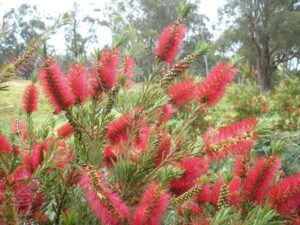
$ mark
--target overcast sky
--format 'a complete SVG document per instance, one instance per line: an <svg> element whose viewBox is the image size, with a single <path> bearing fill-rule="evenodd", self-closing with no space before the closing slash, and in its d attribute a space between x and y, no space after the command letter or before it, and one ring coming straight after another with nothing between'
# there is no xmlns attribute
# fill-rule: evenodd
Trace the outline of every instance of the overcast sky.
<svg viewBox="0 0 300 225"><path fill-rule="evenodd" d="M43 15L50 15L54 17L58 16L58 15L71 10L74 2L74 0L0 0L0 16L1 16L12 8L16 8L20 5L24 3L36 5L39 11ZM217 12L218 8L224 4L225 0L201 0L200 13L206 15L211 21L209 24L210 29L213 24L217 22ZM80 4L80 9L84 15L93 13L93 8L103 8L105 4L109 2L109 0L77 0L76 2ZM99 44L99 48L111 42L111 35L108 28L103 27L98 29ZM60 49L63 53L64 49L64 36L63 31L59 32L51 38L50 43L56 46L56 49ZM102 16L98 14L93 16ZM81 31L84 32L84 30Z"/></svg>

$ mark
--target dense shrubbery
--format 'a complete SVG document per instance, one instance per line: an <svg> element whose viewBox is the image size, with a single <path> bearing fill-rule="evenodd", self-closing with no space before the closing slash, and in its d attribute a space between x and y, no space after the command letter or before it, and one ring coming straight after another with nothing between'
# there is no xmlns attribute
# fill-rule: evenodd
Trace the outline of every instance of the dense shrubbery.
<svg viewBox="0 0 300 225"><path fill-rule="evenodd" d="M13 120L10 137L0 135L0 224L7 224L162 224L295 224L299 224L299 215L300 177L299 173L287 177L282 170L282 164L279 153L281 148L280 143L261 154L256 150L262 150L263 145L259 140L260 135L266 135L273 129L267 120L255 118L256 113L269 113L265 110L236 108L237 115L230 119L233 123L221 119L222 112L213 109L224 95L229 84L235 77L237 69L234 63L218 63L203 81L198 82L188 72L188 68L195 59L207 52L208 45L201 44L189 55L177 62L173 63L186 30L183 20L189 10L190 6L184 6L178 20L168 27L164 29L155 50L156 60L152 67L148 82L140 89L135 92L129 92L133 71L134 59L129 56L121 57L120 50L115 47L104 49L96 54L95 62L91 68L79 63L71 67L66 77L52 57L45 57L39 71L38 80L57 117L65 119L65 124L57 128L55 121L49 120L44 124L34 124L32 119L38 108L38 91L35 81L25 89L23 100L23 120ZM245 103L247 96L243 99L227 98L230 101ZM161 72L163 67L166 71L162 76Z"/></svg>

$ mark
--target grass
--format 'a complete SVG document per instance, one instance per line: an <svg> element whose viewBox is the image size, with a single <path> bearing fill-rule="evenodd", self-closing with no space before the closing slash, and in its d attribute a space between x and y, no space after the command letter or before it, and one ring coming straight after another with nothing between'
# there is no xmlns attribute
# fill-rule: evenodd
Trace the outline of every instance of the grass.
<svg viewBox="0 0 300 225"><path fill-rule="evenodd" d="M21 80L13 80L6 83L9 87L9 91L1 91L0 94L0 133L8 134L10 129L10 124L13 119L18 118L22 118L22 98L23 92L25 88L31 81ZM33 120L35 124L41 124L53 115L52 113L52 109L40 90L38 112L34 113Z"/></svg>

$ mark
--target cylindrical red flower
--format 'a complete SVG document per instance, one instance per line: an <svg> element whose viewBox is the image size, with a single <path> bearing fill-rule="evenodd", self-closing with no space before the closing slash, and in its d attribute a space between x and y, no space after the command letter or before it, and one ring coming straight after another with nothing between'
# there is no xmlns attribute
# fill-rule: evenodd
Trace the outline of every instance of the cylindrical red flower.
<svg viewBox="0 0 300 225"><path fill-rule="evenodd" d="M207 107L210 107L216 104L221 98L224 94L226 90L227 85L233 80L234 76L237 72L237 71L232 65L228 64L221 63L214 67L213 69L208 75L202 83L198 86L197 91L197 99Z"/></svg>
<svg viewBox="0 0 300 225"><path fill-rule="evenodd" d="M54 61L52 58L47 58L44 62L42 66L39 71L39 80L42 86L46 96L51 104L54 108L56 113L59 113L64 110L67 110L69 106L73 105L75 101L75 98L69 85L60 68Z"/></svg>
<svg viewBox="0 0 300 225"><path fill-rule="evenodd" d="M300 212L300 173L297 174L293 175L292 175L286 178L281 182L272 188L269 194L270 198L270 205L277 210L280 214L288 216L295 215Z"/></svg>
<svg viewBox="0 0 300 225"><path fill-rule="evenodd" d="M72 125L69 123L67 123L65 124L58 129L57 132L58 136L62 137L63 138L67 138L71 136L74 132Z"/></svg>
<svg viewBox="0 0 300 225"><path fill-rule="evenodd" d="M98 85L93 88L97 90L97 92L102 92L103 90L110 89L116 84L117 78L119 59L119 50L117 49L104 49L102 53L101 58L97 65L95 69L95 74L96 72L95 78L97 79Z"/></svg>
<svg viewBox="0 0 300 225"><path fill-rule="evenodd" d="M68 73L68 79L70 83L72 91L76 99L76 102L80 102L81 103L86 101L88 95L87 82L87 68L85 65L81 64L77 64L70 67Z"/></svg>
<svg viewBox="0 0 300 225"><path fill-rule="evenodd" d="M194 82L193 81L193 80L188 78L173 85L169 88L169 93L172 99L172 103L176 106L182 106L193 99L195 96L196 87Z"/></svg>
<svg viewBox="0 0 300 225"><path fill-rule="evenodd" d="M134 74L133 70L135 63L135 62L134 58L128 55L125 55L124 68L124 76L125 74L127 78L132 78Z"/></svg>
<svg viewBox="0 0 300 225"><path fill-rule="evenodd" d="M128 208L118 195L115 194L107 185L103 174L93 169L89 169L88 172L84 172L83 176L81 178L79 183L85 192L87 201L90 206L93 210L97 217L103 224L116 225L123 224L122 221L124 221L128 218L129 214L129 210Z"/></svg>
<svg viewBox="0 0 300 225"><path fill-rule="evenodd" d="M185 36L186 30L186 26L183 24L174 24L174 25L166 27L162 32L161 36L159 37L157 46L154 52L156 56L165 62L169 64L171 64L174 60L178 52L181 43Z"/></svg>
<svg viewBox="0 0 300 225"><path fill-rule="evenodd" d="M140 202L136 208L135 212L130 223L130 225L142 225L146 224L157 225L161 224L161 221L167 209L169 203L170 197L170 195L166 193L163 193L159 186L154 182L152 182L147 188L144 193L142 197Z"/></svg>
<svg viewBox="0 0 300 225"><path fill-rule="evenodd" d="M5 135L0 135L0 155L3 151L3 153L8 154L10 153L11 149L9 142Z"/></svg>
<svg viewBox="0 0 300 225"><path fill-rule="evenodd" d="M243 154L250 150L253 145L255 141L256 136L254 132L257 124L257 119L247 118L246 119L234 123L230 125L219 128L217 132L213 132L210 128L203 134L203 139L205 144L205 148L208 156L213 160L216 160L224 158L234 154Z"/></svg>
<svg viewBox="0 0 300 225"><path fill-rule="evenodd" d="M201 158L192 158L184 161L179 164L179 167L184 171L183 175L179 178L177 179L171 180L170 185L170 190L177 195L177 196L182 194L187 191L194 186L195 180L207 171L208 167L208 165L207 161Z"/></svg>
<svg viewBox="0 0 300 225"><path fill-rule="evenodd" d="M260 157L256 162L252 169L249 172L247 178L246 178L244 183L245 197L251 201L260 204L264 201L265 197L275 178L277 172L280 167L281 162L278 158L274 156L269 156L271 157Z"/></svg>
<svg viewBox="0 0 300 225"><path fill-rule="evenodd" d="M23 110L26 114L30 114L36 111L37 111L38 107L38 91L37 87L33 84L29 85L28 85L24 91L23 98Z"/></svg>
<svg viewBox="0 0 300 225"><path fill-rule="evenodd" d="M108 127L106 135L111 144L117 144L122 141L127 141L128 134L127 133L131 126L131 124L133 117L128 113L113 121L108 125Z"/></svg>

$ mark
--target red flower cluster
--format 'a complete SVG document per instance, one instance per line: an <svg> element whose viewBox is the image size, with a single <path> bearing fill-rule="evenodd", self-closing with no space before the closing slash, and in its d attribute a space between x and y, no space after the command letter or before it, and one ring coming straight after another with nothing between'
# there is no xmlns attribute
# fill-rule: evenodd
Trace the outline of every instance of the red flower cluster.
<svg viewBox="0 0 300 225"><path fill-rule="evenodd" d="M249 118L243 120L235 123L228 126L222 127L215 133L212 133L212 129L208 129L203 135L205 146L206 151L209 157L214 160L221 159L233 154L243 154L250 150L254 143L255 139L254 130L257 124L257 120Z"/></svg>
<svg viewBox="0 0 300 225"><path fill-rule="evenodd" d="M101 58L97 65L95 69L95 73L94 78L95 78L97 82L97 86L93 87L99 92L103 92L103 89L110 89L116 84L117 78L119 59L119 51L116 49L104 49L102 53Z"/></svg>
<svg viewBox="0 0 300 225"><path fill-rule="evenodd" d="M11 148L8 140L5 135L0 135L0 154L2 153L9 154L11 150Z"/></svg>
<svg viewBox="0 0 300 225"><path fill-rule="evenodd" d="M200 158L191 158L179 163L179 167L184 171L183 175L179 178L174 180L171 180L170 185L170 190L178 196L192 188L195 183L196 178L205 173L208 169L208 164L204 159Z"/></svg>
<svg viewBox="0 0 300 225"><path fill-rule="evenodd" d="M52 58L47 58L39 71L39 78L40 82L43 87L46 96L51 104L54 108L56 113L59 113L64 110L67 110L69 106L73 105L75 101L75 98L70 87L67 82L60 68L54 61Z"/></svg>
<svg viewBox="0 0 300 225"><path fill-rule="evenodd" d="M165 212L166 212L169 203L170 195L166 193L162 193L162 191L158 185L154 182L152 182L147 188L144 193L142 197L140 202L136 208L135 212L133 216L130 224L133 225L142 225L147 224L156 225L160 225Z"/></svg>
<svg viewBox="0 0 300 225"><path fill-rule="evenodd" d="M160 37L159 37L157 46L154 52L156 56L165 62L169 64L171 64L174 60L178 52L181 43L185 36L186 30L186 26L183 24L174 24L174 25L164 28Z"/></svg>
<svg viewBox="0 0 300 225"><path fill-rule="evenodd" d="M57 132L58 136L62 137L63 138L67 138L71 136L74 132L72 125L69 123L67 123L65 124L58 129Z"/></svg>
<svg viewBox="0 0 300 225"><path fill-rule="evenodd" d="M125 55L124 70L124 76L125 74L127 78L132 78L134 76L134 72L133 71L135 63L135 59L132 57L128 55Z"/></svg>
<svg viewBox="0 0 300 225"><path fill-rule="evenodd" d="M300 173L297 174L293 175L292 175L286 178L281 182L273 187L270 192L269 194L270 198L270 205L277 210L280 214L285 215L291 215L291 216L299 214L300 208Z"/></svg>
<svg viewBox="0 0 300 225"><path fill-rule="evenodd" d="M129 215L129 210L125 204L121 200L119 196L118 196L109 189L106 183L104 176L100 172L92 171L88 171L83 174L79 182L85 192L87 200L89 204L97 216L104 224L115 225L121 224L121 221L127 219Z"/></svg>
<svg viewBox="0 0 300 225"><path fill-rule="evenodd" d="M189 78L172 85L169 89L169 93L172 99L172 103L176 106L182 106L193 99L195 96L196 86L193 80Z"/></svg>
<svg viewBox="0 0 300 225"><path fill-rule="evenodd" d="M202 103L204 103L206 107L210 107L216 104L221 98L224 94L225 93L227 84L232 81L237 71L232 65L228 64L220 63L211 71L205 79L197 88L197 92L196 96L198 100Z"/></svg>
<svg viewBox="0 0 300 225"><path fill-rule="evenodd" d="M30 85L28 85L24 91L23 98L23 110L26 114L30 114L36 111L37 111L38 107L38 90L36 86L32 84Z"/></svg>
<svg viewBox="0 0 300 225"><path fill-rule="evenodd" d="M79 64L77 64L70 67L67 76L70 83L71 88L74 96L75 96L75 101L78 102L85 102L88 96L88 88L86 80L87 80L87 68L85 65Z"/></svg>
<svg viewBox="0 0 300 225"><path fill-rule="evenodd" d="M116 120L110 123L107 129L106 137L107 137L111 144L118 144L118 143L127 141L128 136L127 133L131 127L131 124L133 120L133 117L128 113L127 113Z"/></svg>
<svg viewBox="0 0 300 225"><path fill-rule="evenodd" d="M258 159L253 167L249 172L247 177L244 183L245 194L246 198L253 202L256 202L257 204L261 204L265 198L267 193L269 189L273 183L277 172L280 167L281 163L279 159L275 156L271 156L267 158L262 157Z"/></svg>

